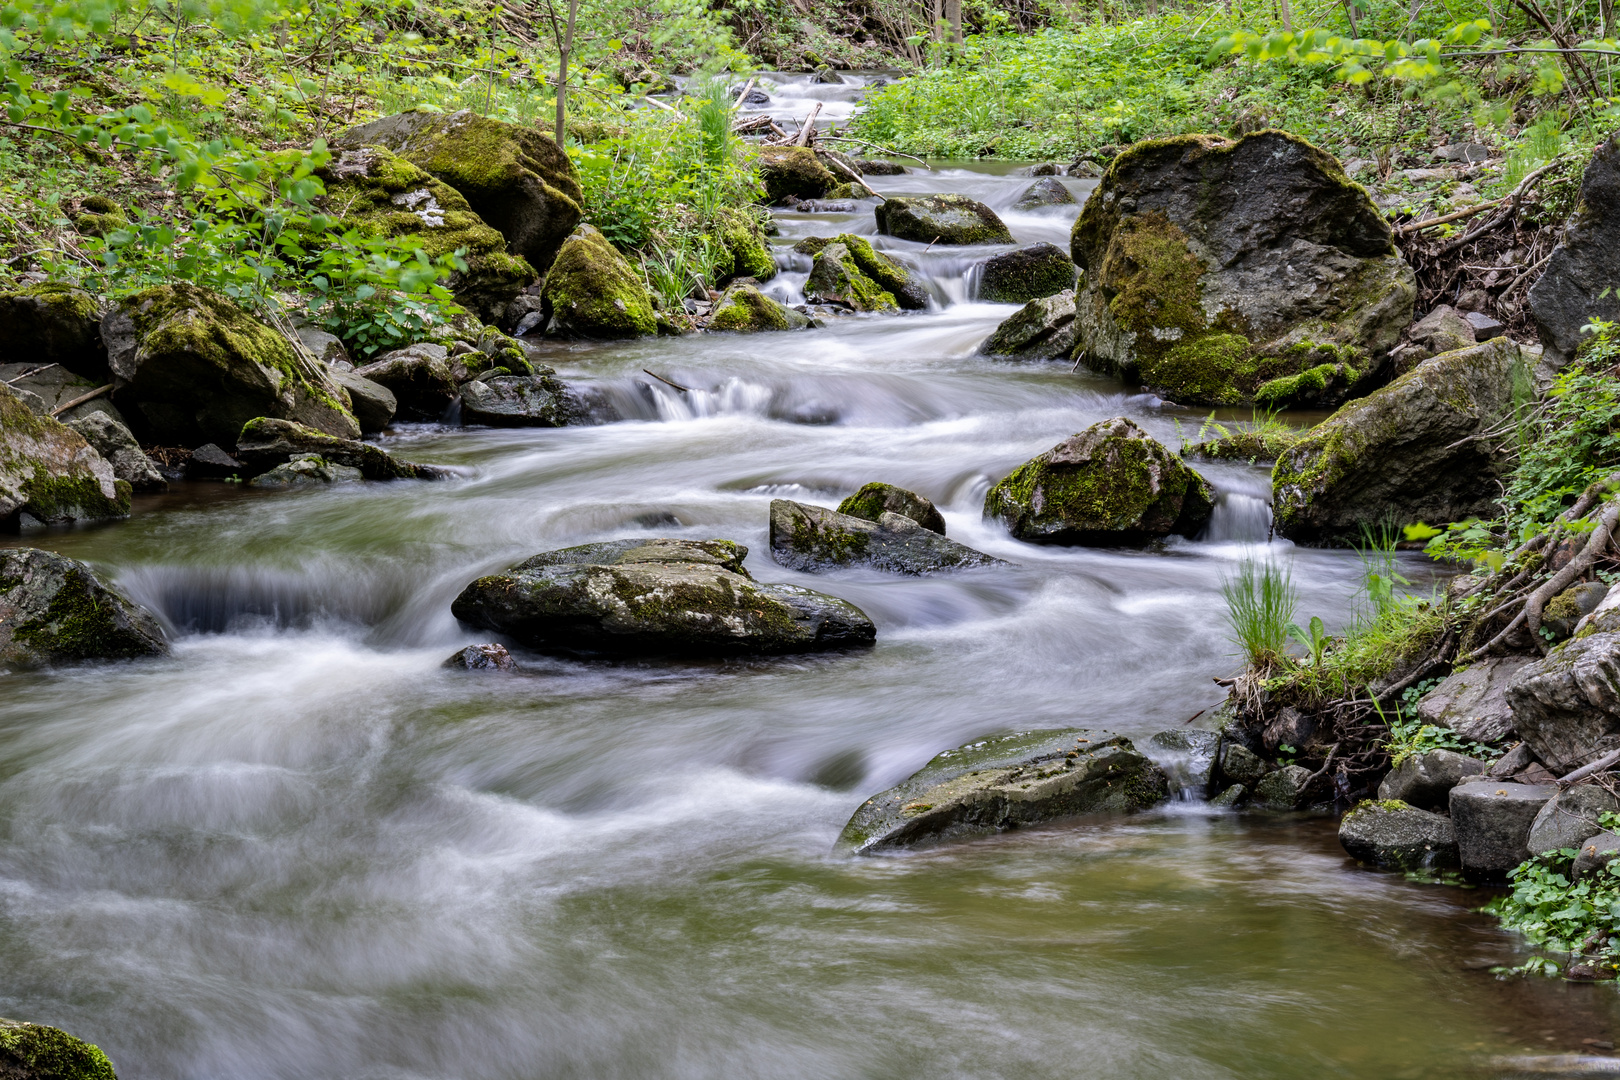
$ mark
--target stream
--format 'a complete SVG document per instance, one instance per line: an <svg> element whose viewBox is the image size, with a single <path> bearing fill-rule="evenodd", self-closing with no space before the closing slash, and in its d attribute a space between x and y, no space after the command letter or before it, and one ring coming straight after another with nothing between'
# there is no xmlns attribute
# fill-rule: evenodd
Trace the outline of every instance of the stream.
<svg viewBox="0 0 1620 1080"><path fill-rule="evenodd" d="M1491 894L1359 869L1343 855L1331 818L1213 811L1192 795L1133 818L1064 823L889 857L835 856L832 842L856 805L949 748L996 730L1101 726L1135 737L1205 721L1237 665L1219 586L1245 556L1283 560L1300 592L1300 619L1351 620L1362 567L1356 554L1269 543L1266 468L1200 463L1221 499L1207 536L1147 550L1034 547L980 519L989 484L1091 422L1125 414L1172 447L1195 436L1207 411L1181 409L1066 364L992 362L974 350L1015 307L976 302L973 265L994 249L934 249L878 237L876 245L917 265L936 296L929 312L831 319L818 331L598 344L532 343L535 353L617 420L588 427L502 430L401 424L380 441L398 457L457 467L459 479L271 492L200 482L141 499L128 522L3 539L87 560L168 621L177 643L171 659L6 675L0 683L0 1015L60 1026L106 1049L123 1080L677 1078L1428 1078L1517 1075L1497 1055L1591 1052L1618 1028L1614 988L1492 976L1530 953L1476 910ZM756 578L805 584L853 601L878 624L872 651L763 660L586 662L515 652L522 674L488 678L440 669L446 655L485 636L457 626L449 602L468 581L546 549L624 536L726 537L747 545ZM773 496L830 505L872 479L916 490L939 504L952 537L1017 565L931 578L789 572L769 559L765 519ZM1004 163L935 163L935 171L869 179L881 193L960 191L997 207L1020 242L1066 243L1076 206L1009 212L1027 180ZM810 263L788 250L797 236L875 232L869 199L852 214L781 214L775 296L795 303ZM820 93L843 106L854 94L776 79L784 114ZM1404 571L1424 588L1435 572L1411 556Z"/></svg>

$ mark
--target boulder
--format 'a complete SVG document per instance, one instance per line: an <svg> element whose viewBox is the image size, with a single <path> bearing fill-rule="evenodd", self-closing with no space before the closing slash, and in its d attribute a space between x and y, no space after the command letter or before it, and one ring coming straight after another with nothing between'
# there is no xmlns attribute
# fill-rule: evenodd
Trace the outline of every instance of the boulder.
<svg viewBox="0 0 1620 1080"><path fill-rule="evenodd" d="M855 159L856 166L863 175L870 176L883 176L906 175L909 171L906 167L892 161L868 159Z"/></svg>
<svg viewBox="0 0 1620 1080"><path fill-rule="evenodd" d="M112 466L79 433L50 417L38 415L8 388L0 384L0 527L16 527L24 514L41 523L54 524L128 516L132 491L128 482L118 479Z"/></svg>
<svg viewBox="0 0 1620 1080"><path fill-rule="evenodd" d="M166 635L154 615L102 584L88 565L50 552L30 548L0 549L0 665L26 668L81 660L118 659L162 655L169 651Z"/></svg>
<svg viewBox="0 0 1620 1080"><path fill-rule="evenodd" d="M1071 255L1084 274L1078 300L1078 353L1092 369L1140 383L1181 404L1231 405L1260 400L1281 408L1299 394L1312 396L1314 408L1342 402L1375 373L1411 318L1416 279L1394 247L1392 231L1360 185L1350 182L1332 156L1289 134L1266 130L1234 141L1205 134L1141 141L1116 157L1071 229ZM1276 382L1313 373L1303 384Z"/></svg>
<svg viewBox="0 0 1620 1080"><path fill-rule="evenodd" d="M537 278L537 271L523 257L508 252L506 238L475 213L461 192L379 145L343 150L317 174L325 185L325 209L341 219L340 225L374 237L412 236L420 240L424 252L435 259L461 250L468 269L454 273L446 283L458 302L487 323L498 319L512 299Z"/></svg>
<svg viewBox="0 0 1620 1080"><path fill-rule="evenodd" d="M1498 880L1530 856L1528 841L1532 825L1543 806L1559 792L1555 784L1532 785L1507 782L1466 783L1453 788L1449 797L1449 810L1457 838L1461 865L1466 872L1483 879Z"/></svg>
<svg viewBox="0 0 1620 1080"><path fill-rule="evenodd" d="M946 525L942 515L930 500L913 492L883 482L873 482L864 485L856 492L842 501L837 508L838 513L878 523L886 513L893 513L910 519L926 529L942 536L946 535Z"/></svg>
<svg viewBox="0 0 1620 1080"><path fill-rule="evenodd" d="M1448 677L1422 698L1418 704L1418 716L1423 722L1448 729L1469 740L1487 744L1501 742L1513 733L1513 716L1505 698L1506 688L1518 671L1532 661L1528 657L1508 656L1484 659Z"/></svg>
<svg viewBox="0 0 1620 1080"><path fill-rule="evenodd" d="M1574 638L1554 648L1549 655L1524 666L1513 677L1505 693L1515 729L1533 753L1554 772L1561 775L1602 754L1613 742L1612 736L1620 729L1620 632L1610 631Z"/></svg>
<svg viewBox="0 0 1620 1080"><path fill-rule="evenodd" d="M731 255L732 261L729 277L750 278L763 282L775 276L777 269L775 259L767 242L760 221L746 209L723 209L718 212L714 230Z"/></svg>
<svg viewBox="0 0 1620 1080"><path fill-rule="evenodd" d="M400 418L433 421L440 420L460 392L448 360L448 350L442 345L422 342L382 354L370 363L356 369L352 374L382 386L394 397Z"/></svg>
<svg viewBox="0 0 1620 1080"><path fill-rule="evenodd" d="M236 456L251 474L265 472L298 459L316 456L331 465L358 470L360 475L369 480L436 479L445 475L442 470L397 460L376 445L355 440L339 439L292 422L267 418L257 418L244 425L236 445Z"/></svg>
<svg viewBox="0 0 1620 1080"><path fill-rule="evenodd" d="M100 1049L56 1028L0 1018L0 1076L8 1080L117 1080L112 1063Z"/></svg>
<svg viewBox="0 0 1620 1080"><path fill-rule="evenodd" d="M1219 771L1221 776L1227 780L1251 787L1258 783L1267 772L1267 766L1264 760L1240 743L1226 740L1220 748L1219 761Z"/></svg>
<svg viewBox="0 0 1620 1080"><path fill-rule="evenodd" d="M456 190L478 217L505 237L507 250L541 273L550 267L564 241L581 221L584 196L570 159L556 143L536 127L522 127L463 110L448 114L416 111L389 116L349 130L335 140L336 147L353 151L368 146L382 146Z"/></svg>
<svg viewBox="0 0 1620 1080"><path fill-rule="evenodd" d="M244 470L243 464L215 444L209 443L195 449L188 455L185 464L185 472L187 479L236 479Z"/></svg>
<svg viewBox="0 0 1620 1080"><path fill-rule="evenodd" d="M164 445L196 446L205 442L229 444L247 421L261 415L292 420L342 438L357 438L360 429L349 409L348 393L329 379L324 368L302 359L280 333L224 297L187 281L151 288L122 300L102 321L102 335L116 382L114 398L132 428L142 439Z"/></svg>
<svg viewBox="0 0 1620 1080"><path fill-rule="evenodd" d="M727 288L715 304L708 327L712 331L747 333L779 331L808 328L812 324L809 317L765 295L756 286L745 284L733 284Z"/></svg>
<svg viewBox="0 0 1620 1080"><path fill-rule="evenodd" d="M1542 274L1529 291L1528 303L1545 350L1544 361L1556 369L1571 360L1587 335L1584 329L1595 318L1620 323L1620 291L1613 287L1620 278L1620 134L1598 147L1585 171L1575 212L1566 225L1561 242L1553 251Z"/></svg>
<svg viewBox="0 0 1620 1080"><path fill-rule="evenodd" d="M1208 800L1208 805L1213 808L1231 809L1241 805L1245 800L1248 794L1248 789L1244 784L1234 783L1224 788L1217 794Z"/></svg>
<svg viewBox="0 0 1620 1080"><path fill-rule="evenodd" d="M541 553L501 574L479 578L467 586L452 604L452 613L465 623L508 635L533 648L552 651L716 656L742 654L778 654L867 646L875 640L875 627L866 615L848 602L797 586L756 582L742 565L748 549L725 540L622 539Z"/></svg>
<svg viewBox="0 0 1620 1080"><path fill-rule="evenodd" d="M1486 441L1469 438L1493 427L1512 406L1513 369L1522 363L1517 344L1501 338L1427 360L1385 388L1347 405L1308 433L1276 461L1272 476L1276 530L1286 538L1305 543L1356 543L1363 523L1392 520L1398 524L1452 522L1492 512L1503 464Z"/></svg>
<svg viewBox="0 0 1620 1080"><path fill-rule="evenodd" d="M168 483L153 461L145 454L128 428L105 412L91 412L67 422L111 467L116 479L127 482L135 492L165 491Z"/></svg>
<svg viewBox="0 0 1620 1080"><path fill-rule="evenodd" d="M1029 211L1056 205L1073 205L1077 201L1064 185L1050 175L1044 175L1023 190L1013 204L1012 209L1019 211Z"/></svg>
<svg viewBox="0 0 1620 1080"><path fill-rule="evenodd" d="M834 304L862 312L899 310L894 296L861 270L845 243L835 241L824 246L815 256L811 272L804 286L805 297L813 303Z"/></svg>
<svg viewBox="0 0 1620 1080"><path fill-rule="evenodd" d="M1340 821L1339 839L1346 852L1357 861L1377 866L1405 870L1456 868L1460 865L1457 838L1451 820L1443 815L1416 808L1398 800L1382 800L1362 802Z"/></svg>
<svg viewBox="0 0 1620 1080"><path fill-rule="evenodd" d="M1610 832L1603 832L1587 838L1579 844L1571 869L1571 877L1577 880L1585 875L1609 866L1620 854L1620 835Z"/></svg>
<svg viewBox="0 0 1620 1080"><path fill-rule="evenodd" d="M1154 733L1145 744L1145 752L1160 767L1175 786L1202 794L1213 782L1217 755L1220 744L1220 736L1218 732L1181 728Z"/></svg>
<svg viewBox="0 0 1620 1080"><path fill-rule="evenodd" d="M33 367L55 363L71 373L99 384L107 381L110 374L100 332L101 304L92 294L69 284L46 282L11 291L0 291L0 363L26 363Z"/></svg>
<svg viewBox="0 0 1620 1080"><path fill-rule="evenodd" d="M657 321L646 285L612 244L593 226L581 225L568 237L546 279L541 294L544 320L566 335L595 339L620 339L657 334Z"/></svg>
<svg viewBox="0 0 1620 1080"><path fill-rule="evenodd" d="M1484 775L1487 763L1450 750L1439 749L1408 756L1388 774L1380 784L1377 794L1380 801L1398 801L1421 808L1444 808L1448 806L1450 790L1469 777Z"/></svg>
<svg viewBox="0 0 1620 1080"><path fill-rule="evenodd" d="M398 411L399 406L397 397L389 388L352 370L331 370L330 378L348 393L351 405L351 411L362 434L376 433L386 429Z"/></svg>
<svg viewBox="0 0 1620 1080"><path fill-rule="evenodd" d="M445 660L440 667L457 670L491 670L507 672L516 672L517 666L505 646L498 644L469 645Z"/></svg>
<svg viewBox="0 0 1620 1080"><path fill-rule="evenodd" d="M282 489L363 481L364 476L360 469L335 463L313 453L308 453L276 466L250 480L248 486L263 489Z"/></svg>
<svg viewBox="0 0 1620 1080"><path fill-rule="evenodd" d="M525 376L498 376L466 382L461 389L463 423L507 427L524 426L557 427L566 425L573 417L574 411L564 386L549 369L545 374Z"/></svg>
<svg viewBox="0 0 1620 1080"><path fill-rule="evenodd" d="M795 252L817 256L830 244L837 243L847 248L847 256L841 256L842 260L876 283L877 287L890 293L899 307L909 310L924 310L929 306L930 294L921 280L911 269L891 256L876 251L869 240L857 235L845 233L831 239L816 237L805 238L794 246Z"/></svg>
<svg viewBox="0 0 1620 1080"><path fill-rule="evenodd" d="M883 513L877 522L810 505L778 499L770 504L770 544L772 559L787 568L815 573L842 567L861 566L898 574L921 575L949 570L1008 565L1002 561L948 539L899 514Z"/></svg>
<svg viewBox="0 0 1620 1080"><path fill-rule="evenodd" d="M1164 773L1122 736L1090 728L1029 731L985 738L938 755L906 781L867 800L856 810L838 838L838 846L849 853L862 854L1005 830L1058 818L1087 814L1121 814L1148 808L1167 800L1170 785Z"/></svg>
<svg viewBox="0 0 1620 1080"><path fill-rule="evenodd" d="M1075 283L1075 268L1067 253L1050 243L1041 243L996 255L983 264L978 292L980 300L1001 303L1022 303L1060 293L1072 293Z"/></svg>
<svg viewBox="0 0 1620 1080"><path fill-rule="evenodd" d="M1208 483L1131 420L1121 417L1097 423L1016 469L987 492L983 516L1002 521L1015 538L1031 542L1085 545L1135 543L1176 534L1192 536L1205 526L1213 510L1213 492Z"/></svg>
<svg viewBox="0 0 1620 1080"><path fill-rule="evenodd" d="M953 194L938 194L916 197L892 197L876 206L875 213L879 232L901 239L927 244L960 245L1011 244L1015 239L1000 218L986 205L965 196Z"/></svg>
<svg viewBox="0 0 1620 1080"><path fill-rule="evenodd" d="M294 321L292 325L292 338L296 340L296 344L308 353L310 357L335 369L332 374L338 374L345 366L352 367L352 359L339 336L312 324Z"/></svg>
<svg viewBox="0 0 1620 1080"><path fill-rule="evenodd" d="M1412 344L1411 350L1403 354L1402 363L1415 362L1440 354L1462 349L1477 343L1473 326L1461 313L1448 305L1439 305L1411 326L1406 335Z"/></svg>
<svg viewBox="0 0 1620 1080"><path fill-rule="evenodd" d="M776 203L790 196L809 199L821 198L841 181L817 157L814 151L808 148L793 146L763 146L758 149L757 167L769 202Z"/></svg>
<svg viewBox="0 0 1620 1080"><path fill-rule="evenodd" d="M1578 849L1584 840L1602 831L1603 825L1600 819L1603 814L1620 811L1620 800L1601 787L1591 784L1578 784L1562 790L1544 805L1533 820L1527 839L1527 848L1533 856L1567 849Z"/></svg>
<svg viewBox="0 0 1620 1080"><path fill-rule="evenodd" d="M1297 810L1305 803L1312 774L1310 770L1298 765L1285 765L1268 773L1258 781L1254 789L1255 796L1266 808L1278 810Z"/></svg>
<svg viewBox="0 0 1620 1080"><path fill-rule="evenodd" d="M1052 295L1028 301L1019 311L1002 322L978 350L981 355L1018 360L1049 360L1069 357L1075 342L1075 294L1071 288Z"/></svg>

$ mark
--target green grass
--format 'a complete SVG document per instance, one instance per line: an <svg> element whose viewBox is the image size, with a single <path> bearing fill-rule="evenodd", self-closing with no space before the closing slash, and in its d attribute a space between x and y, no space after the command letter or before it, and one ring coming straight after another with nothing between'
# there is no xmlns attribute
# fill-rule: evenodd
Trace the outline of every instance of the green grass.
<svg viewBox="0 0 1620 1080"><path fill-rule="evenodd" d="M1222 593L1227 605L1226 617L1232 636L1251 668L1263 677L1288 663L1286 648L1298 600L1297 591L1292 582L1290 570L1271 561L1262 562L1245 559L1233 576L1222 581Z"/></svg>

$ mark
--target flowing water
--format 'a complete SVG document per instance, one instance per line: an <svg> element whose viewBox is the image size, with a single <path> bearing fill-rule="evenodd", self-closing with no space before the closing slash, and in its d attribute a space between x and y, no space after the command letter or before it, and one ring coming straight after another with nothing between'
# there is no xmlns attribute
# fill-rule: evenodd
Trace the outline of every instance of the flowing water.
<svg viewBox="0 0 1620 1080"><path fill-rule="evenodd" d="M854 807L946 748L1004 729L1091 724L1138 736L1183 725L1222 697L1212 678L1234 669L1218 585L1245 555L1290 563L1305 616L1347 621L1361 570L1355 555L1268 544L1264 469L1209 465L1222 501L1208 536L1147 551L1033 548L979 519L990 482L1094 420L1125 414L1174 446L1201 418L1064 364L1009 364L976 357L975 348L1013 308L973 301L973 252L877 241L929 275L937 306L919 314L835 319L819 331L539 349L614 422L549 431L402 427L383 441L399 456L458 467L460 479L274 493L198 484L142 501L127 523L13 539L89 560L170 622L178 646L170 659L6 676L0 682L0 1014L60 1025L106 1048L125 1080L230 1078L915 1077L1273 1078L1461 1076L1508 1051L1578 1051L1615 1034L1613 989L1497 979L1486 969L1525 959L1515 940L1472 912L1487 896L1356 869L1338 849L1331 820L1232 815L1190 798L1130 819L1067 823L894 857L848 859L831 844ZM457 626L448 605L465 582L547 548L636 534L736 539L759 579L800 582L852 600L876 620L880 640L870 652L757 661L593 663L519 654L522 675L490 678L439 669L446 654L481 637ZM943 507L951 535L1017 566L936 578L793 574L768 559L765 512L774 495L830 505L869 479L919 490ZM947 167L872 182L885 192L960 190L1005 209L1025 183L1002 168ZM805 270L786 249L795 235L873 230L869 202L852 215L784 215L778 295L795 300ZM1073 208L1007 216L1020 241L1064 242Z"/></svg>

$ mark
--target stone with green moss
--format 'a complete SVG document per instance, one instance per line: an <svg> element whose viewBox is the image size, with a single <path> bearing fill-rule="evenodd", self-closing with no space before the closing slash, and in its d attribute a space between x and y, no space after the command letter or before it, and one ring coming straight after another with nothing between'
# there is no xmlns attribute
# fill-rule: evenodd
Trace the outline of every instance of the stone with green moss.
<svg viewBox="0 0 1620 1080"><path fill-rule="evenodd" d="M807 316L765 295L755 286L744 284L733 284L727 288L716 303L708 325L710 331L745 333L780 331L806 328L813 324Z"/></svg>
<svg viewBox="0 0 1620 1080"><path fill-rule="evenodd" d="M131 505L131 485L117 478L113 467L78 432L54 419L35 413L9 388L0 383L0 527L16 527L25 515L42 524L59 524L129 516Z"/></svg>
<svg viewBox="0 0 1620 1080"><path fill-rule="evenodd" d="M841 306L858 312L895 311L900 308L895 296L861 270L850 248L840 241L825 244L815 256L811 272L804 286L805 297L811 302Z"/></svg>
<svg viewBox="0 0 1620 1080"><path fill-rule="evenodd" d="M0 293L0 364L26 363L33 367L54 363L80 377L103 383L110 374L100 333L102 303L86 290L68 284L48 282Z"/></svg>
<svg viewBox="0 0 1620 1080"><path fill-rule="evenodd" d="M0 1076L8 1080L117 1080L112 1063L99 1048L54 1027L14 1021L0 1018Z"/></svg>
<svg viewBox="0 0 1620 1080"><path fill-rule="evenodd" d="M765 239L762 222L754 215L766 213L758 208L723 208L719 211L714 231L733 258L729 276L752 278L762 283L773 277L777 271L776 262Z"/></svg>
<svg viewBox="0 0 1620 1080"><path fill-rule="evenodd" d="M1029 301L1017 312L1002 322L978 350L981 355L999 358L1021 360L1046 360L1066 358L1074 347L1076 302L1074 291L1070 289Z"/></svg>
<svg viewBox="0 0 1620 1080"><path fill-rule="evenodd" d="M822 198L841 181L821 162L811 148L792 146L761 146L758 151L757 168L769 202L774 204L790 196L802 199Z"/></svg>
<svg viewBox="0 0 1620 1080"><path fill-rule="evenodd" d="M979 299L996 303L1023 303L1040 298L1073 291L1076 277L1076 269L1068 254L1054 245L1044 242L998 255L986 261L981 268Z"/></svg>
<svg viewBox="0 0 1620 1080"><path fill-rule="evenodd" d="M1422 522L1433 525L1491 515L1504 465L1489 441L1473 438L1500 423L1512 405L1515 368L1523 369L1526 363L1514 341L1501 338L1432 358L1384 388L1344 406L1278 458L1272 474L1275 522L1278 533L1299 543L1356 544L1364 524L1388 521L1400 526Z"/></svg>
<svg viewBox="0 0 1620 1080"><path fill-rule="evenodd" d="M413 111L382 118L343 133L334 144L349 151L368 146L383 146L459 192L474 213L505 238L507 250L541 273L551 265L563 243L581 221L584 196L571 161L551 138L533 126L519 126L463 110L448 114Z"/></svg>
<svg viewBox="0 0 1620 1080"><path fill-rule="evenodd" d="M1416 279L1394 248L1392 232L1363 189L1348 179L1332 157L1290 134L1268 130L1233 141L1203 134L1148 140L1117 156L1083 209L1071 232L1071 254L1083 273L1077 308L1077 357L1104 374L1116 374L1182 404L1234 405L1254 401L1263 386L1271 403L1331 407L1366 389L1411 318ZM1344 365L1295 382L1281 382L1327 364Z"/></svg>
<svg viewBox="0 0 1620 1080"><path fill-rule="evenodd" d="M868 799L854 813L836 841L839 849L852 854L867 854L983 835L1061 818L1088 815L1118 815L1150 808L1169 799L1169 778L1125 737L1102 730L1072 728L1028 731L987 737L939 754L904 782Z"/></svg>
<svg viewBox="0 0 1620 1080"><path fill-rule="evenodd" d="M447 475L443 470L398 460L379 447L362 441L337 438L290 421L268 418L257 418L244 425L236 441L234 456L246 466L250 475L263 473L303 457L317 456L330 465L357 470L360 476L368 480L438 479Z"/></svg>
<svg viewBox="0 0 1620 1080"><path fill-rule="evenodd" d="M1119 417L1095 424L1024 464L990 489L985 500L984 517L1001 521L1016 538L1030 542L1087 545L1132 544L1173 535L1193 536L1205 526L1213 509L1213 490L1200 476L1128 418Z"/></svg>
<svg viewBox="0 0 1620 1080"><path fill-rule="evenodd" d="M464 423L506 427L561 427L575 420L579 412L567 389L550 368L544 368L539 374L494 376L474 380L462 385L462 417Z"/></svg>
<svg viewBox="0 0 1620 1080"><path fill-rule="evenodd" d="M38 548L0 549L0 665L27 668L84 660L119 659L164 655L170 650L159 621L149 612L102 583L88 565ZM4 1050L4 1028L0 1026L0 1050Z"/></svg>
<svg viewBox="0 0 1620 1080"><path fill-rule="evenodd" d="M897 238L929 244L960 245L1010 244L1015 240L1003 221L984 203L953 193L911 197L892 197L879 204L874 210L880 232Z"/></svg>
<svg viewBox="0 0 1620 1080"><path fill-rule="evenodd" d="M486 321L497 321L513 298L538 278L529 261L508 251L505 237L473 211L466 198L455 188L379 145L343 150L317 174L325 184L324 209L341 219L343 225L377 237L412 236L419 239L426 254L435 258L461 251L468 269L454 273L446 284L458 302Z"/></svg>
<svg viewBox="0 0 1620 1080"><path fill-rule="evenodd" d="M814 573L856 565L892 573L915 575L1006 565L1003 561L958 543L900 513L882 512L875 521L821 507L778 499L770 505L770 547L773 560L788 568Z"/></svg>
<svg viewBox="0 0 1620 1080"><path fill-rule="evenodd" d="M103 320L102 333L117 386L113 396L137 435L152 443L193 447L209 442L230 446L243 424L259 415L293 420L341 438L358 438L359 425L350 411L349 393L330 378L327 367L298 356L285 337L226 297L186 281L149 289L126 298Z"/></svg>
<svg viewBox="0 0 1620 1080"><path fill-rule="evenodd" d="M837 508L838 513L852 516L874 522L881 521L884 514L893 513L910 519L925 529L943 536L947 532L943 516L929 499L912 491L882 482L872 482L864 485L853 494L842 501Z"/></svg>
<svg viewBox="0 0 1620 1080"><path fill-rule="evenodd" d="M899 307L909 310L924 310L929 306L930 294L920 276L894 256L876 250L866 237L845 233L832 238L806 237L795 244L793 249L796 253L817 256L830 244L841 244L848 251L848 261L860 272L893 297Z"/></svg>
<svg viewBox="0 0 1620 1080"><path fill-rule="evenodd" d="M566 335L597 339L617 339L656 335L657 321L647 287L628 262L595 227L583 224L567 239L545 282L541 296L544 320Z"/></svg>
<svg viewBox="0 0 1620 1080"><path fill-rule="evenodd" d="M360 469L331 462L316 453L307 453L280 464L253 478L248 486L253 488L277 490L315 486L321 486L362 481L364 477Z"/></svg>
<svg viewBox="0 0 1620 1080"><path fill-rule="evenodd" d="M1258 430L1236 430L1184 446L1181 451L1183 457L1199 457L1216 460L1257 462L1262 461L1273 462L1298 442L1305 433L1279 425L1268 425Z"/></svg>
<svg viewBox="0 0 1620 1080"><path fill-rule="evenodd" d="M469 625L508 635L530 647L544 651L595 654L673 654L703 656L793 653L870 646L876 630L868 617L848 602L799 586L756 582L742 564L748 549L726 540L623 539L541 553L503 573L475 579L453 602L452 614Z"/></svg>

